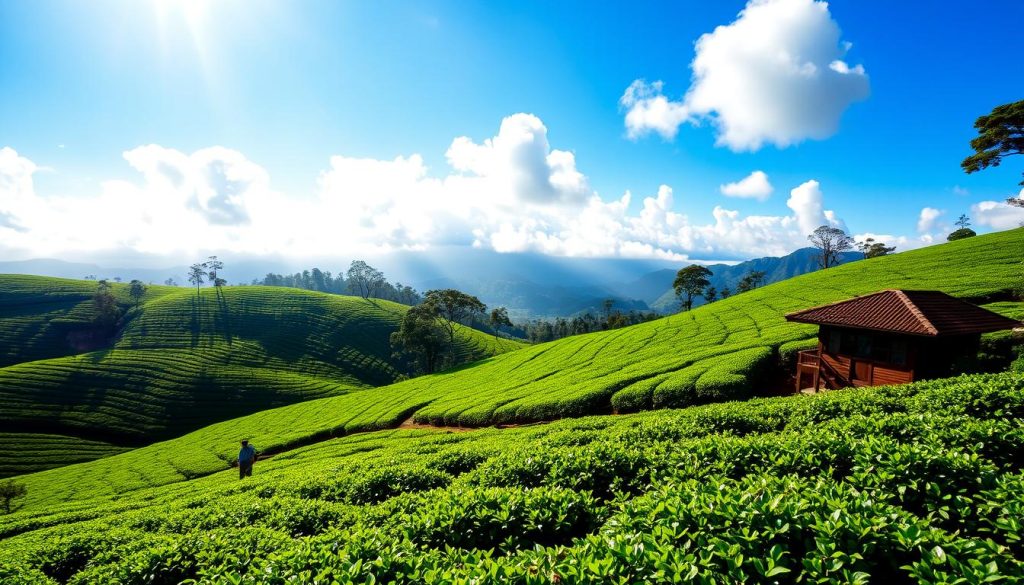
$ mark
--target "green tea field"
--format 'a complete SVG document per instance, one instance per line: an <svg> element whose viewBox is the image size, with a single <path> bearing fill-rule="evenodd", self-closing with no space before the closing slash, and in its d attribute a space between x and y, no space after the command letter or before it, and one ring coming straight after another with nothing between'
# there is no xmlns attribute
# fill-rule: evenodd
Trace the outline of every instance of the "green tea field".
<svg viewBox="0 0 1024 585"><path fill-rule="evenodd" d="M785 322L784 313L885 288L938 289L1010 312L1018 310L1020 305L1002 300L1020 280L1024 228L842 266L785 281L650 323L523 348L447 372L369 390L313 400L215 424L174 439L90 463L21 477L29 489L26 509L124 493L133 490L186 480L224 470L233 459L238 439L247 436L268 454L352 432L394 428L410 417L425 423L472 426L543 421L566 417L671 407L748 397L759 382L760 372L774 363L780 353L806 346L816 328Z"/></svg>
<svg viewBox="0 0 1024 585"><path fill-rule="evenodd" d="M851 389L814 396L762 399L629 415L570 419L544 425L462 432L391 430L344 437L292 450L256 464L256 475L241 482L232 469L187 482L70 504L35 505L0 518L0 580L9 584L46 583L569 583L762 582L785 583L1009 583L1024 580L1024 425L1024 376L1010 373L972 376L893 387Z"/></svg>
<svg viewBox="0 0 1024 585"><path fill-rule="evenodd" d="M0 370L0 421L5 431L5 442L17 447L16 433L30 443L35 432L83 438L80 444L68 439L64 447L43 455L33 450L11 449L6 460L0 460L0 476L118 452L117 446L136 446L175 436L223 420L277 406L356 391L393 382L404 365L393 358L388 336L396 329L405 308L395 303L288 289L260 287L228 287L220 293L207 288L198 299L194 290L155 286L137 309L128 303L124 286L114 286L126 308L125 324L110 347L75 353L92 330L94 283L32 277L1 276L0 327L5 364ZM521 346L464 327L457 338L458 359L466 362Z"/></svg>

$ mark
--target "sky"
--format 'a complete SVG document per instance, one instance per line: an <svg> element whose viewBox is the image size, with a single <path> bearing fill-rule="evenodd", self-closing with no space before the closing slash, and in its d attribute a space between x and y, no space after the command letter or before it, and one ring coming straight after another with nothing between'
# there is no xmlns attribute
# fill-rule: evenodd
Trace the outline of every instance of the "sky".
<svg viewBox="0 0 1024 585"><path fill-rule="evenodd" d="M840 227L860 239L874 237L904 250L943 241L963 213L979 233L1020 226L1024 211L1002 202L1024 194L1019 185L1024 162L1010 159L1001 167L966 176L958 164L970 151L974 120L1000 104L1024 99L1024 63L1005 43L1018 37L1024 2L995 0L966 7L959 2L765 0L704 2L396 2L228 0L0 1L0 260L37 258L187 261L212 253L249 257L324 258L461 247L573 257L716 261L784 254L807 244L807 234L820 224Z"/></svg>

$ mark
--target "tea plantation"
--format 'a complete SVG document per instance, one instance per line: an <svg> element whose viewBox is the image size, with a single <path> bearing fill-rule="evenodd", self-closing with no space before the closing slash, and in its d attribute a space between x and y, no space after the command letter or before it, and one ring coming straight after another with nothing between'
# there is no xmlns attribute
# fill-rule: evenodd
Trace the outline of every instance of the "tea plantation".
<svg viewBox="0 0 1024 585"><path fill-rule="evenodd" d="M228 287L219 292L206 288L198 298L194 290L154 286L138 307L132 305L122 284L113 286L125 311L123 326L107 347L96 349L93 295L96 283L36 277L0 276L0 381L0 445L7 447L0 459L0 476L95 458L181 434L220 421L274 407L327 396L335 396L395 381L403 364L393 358L388 338L397 327L405 308L392 302L269 287ZM519 343L499 339L464 328L457 338L458 359L465 362L520 347ZM56 434L65 436L61 448L45 449L35 433L48 433L46 443L54 444Z"/></svg>
<svg viewBox="0 0 1024 585"><path fill-rule="evenodd" d="M419 421L478 427L498 423L524 423L574 416L680 406L747 396L763 368L773 363L778 353L805 346L816 328L785 322L786 312L889 287L940 289L981 302L1000 299L1020 281L1024 230L1018 229L851 264L778 283L655 322L523 348L455 370L370 390L304 402L215 424L180 437L93 462L21 477L29 490L25 509L112 495L199 477L225 469L235 456L238 439L247 437L268 454L354 432L393 428L412 415ZM1019 304L999 300L992 307L1007 313L1019 310Z"/></svg>
<svg viewBox="0 0 1024 585"><path fill-rule="evenodd" d="M182 483L68 504L39 504L0 518L0 583L45 583L569 583L762 582L787 583L1010 583L1024 578L1024 375L1007 373L969 376L896 387L869 388L623 415L569 419L550 424L456 433L420 430L389 430L334 439L295 449L256 464L256 476L240 482L232 469ZM83 465L61 470L71 483Z"/></svg>

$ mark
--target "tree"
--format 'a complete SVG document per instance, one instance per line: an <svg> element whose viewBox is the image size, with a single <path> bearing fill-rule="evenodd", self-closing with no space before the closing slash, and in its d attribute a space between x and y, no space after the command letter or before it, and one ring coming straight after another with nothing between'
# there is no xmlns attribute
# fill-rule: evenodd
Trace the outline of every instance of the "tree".
<svg viewBox="0 0 1024 585"><path fill-rule="evenodd" d="M134 301L137 308L148 288L140 280L134 279L129 283L129 295Z"/></svg>
<svg viewBox="0 0 1024 585"><path fill-rule="evenodd" d="M0 505L6 515L12 513L12 504L13 500L27 496L27 489L25 485L20 483L16 483L12 480L8 480L0 483Z"/></svg>
<svg viewBox="0 0 1024 585"><path fill-rule="evenodd" d="M737 293L747 292L754 289L763 284L763 283L766 278L766 273L762 271L755 271L750 272L743 277L737 286Z"/></svg>
<svg viewBox="0 0 1024 585"><path fill-rule="evenodd" d="M178 286L176 282L173 277L170 277L165 280L163 284L167 286Z"/></svg>
<svg viewBox="0 0 1024 585"><path fill-rule="evenodd" d="M895 246L889 247L882 242L876 242L873 238L869 237L857 245L858 248L862 253L865 259L868 259L887 255L895 251L896 247Z"/></svg>
<svg viewBox="0 0 1024 585"><path fill-rule="evenodd" d="M484 314L487 306L476 297L454 289L427 290L422 304L426 309L434 312L440 319L440 324L448 334L450 362L454 364L455 348L454 337L457 323L461 323L471 317Z"/></svg>
<svg viewBox="0 0 1024 585"><path fill-rule="evenodd" d="M694 296L701 296L710 283L707 279L712 276L712 272L704 266L693 264L678 271L673 283L673 288L676 295L682 302L683 307L689 311L692 307L692 301ZM686 298L683 300L684 293Z"/></svg>
<svg viewBox="0 0 1024 585"><path fill-rule="evenodd" d="M208 271L209 282L217 289L218 295L220 292L220 288L226 285L227 281L218 275L219 271L223 269L224 265L222 261L220 261L216 255L208 257L208 261L202 264Z"/></svg>
<svg viewBox="0 0 1024 585"><path fill-rule="evenodd" d="M365 299L375 294L385 280L382 272L369 265L364 261L360 260L356 260L351 263L346 275L350 292L357 294Z"/></svg>
<svg viewBox="0 0 1024 585"><path fill-rule="evenodd" d="M96 313L95 320L96 325L104 329L113 329L115 326L120 315L120 309L112 292L110 284L105 280L99 280L97 289L93 296L93 302Z"/></svg>
<svg viewBox="0 0 1024 585"><path fill-rule="evenodd" d="M707 303L711 303L717 300L718 293L717 289L713 286L709 286L703 294L704 297Z"/></svg>
<svg viewBox="0 0 1024 585"><path fill-rule="evenodd" d="M955 241L973 237L977 235L975 231L969 228L963 227L965 228L960 228L954 231L947 236L947 241Z"/></svg>
<svg viewBox="0 0 1024 585"><path fill-rule="evenodd" d="M513 325L509 318L507 310L505 307L497 307L491 311L489 318L489 322L494 331L495 338L496 337L501 327L512 327Z"/></svg>
<svg viewBox="0 0 1024 585"><path fill-rule="evenodd" d="M973 126L978 132L978 136L971 140L970 146L976 152L961 161L961 166L966 173L970 174L991 167L998 167L1004 158L1014 155L1024 154L1024 100L995 107L990 114L978 117ZM1018 185L1024 185L1023 179ZM1024 206L1024 201L1018 205Z"/></svg>
<svg viewBox="0 0 1024 585"><path fill-rule="evenodd" d="M855 240L841 229L823 225L815 229L808 238L812 245L819 249L818 264L820 268L825 269L839 264L839 253L852 249Z"/></svg>
<svg viewBox="0 0 1024 585"><path fill-rule="evenodd" d="M969 216L965 214L961 214L956 222L953 223L959 228L964 229L969 228L971 224Z"/></svg>
<svg viewBox="0 0 1024 585"><path fill-rule="evenodd" d="M413 306L405 314L398 330L390 334L390 341L397 358L406 355L412 356L418 366L418 370L428 374L433 373L439 365L441 353L445 342L443 329L439 326L437 313L434 307L423 305Z"/></svg>
<svg viewBox="0 0 1024 585"><path fill-rule="evenodd" d="M205 282L204 278L207 274L206 267L201 263L196 263L190 266L188 274L188 280L197 287L197 298L199 295L199 290L201 285Z"/></svg>
<svg viewBox="0 0 1024 585"><path fill-rule="evenodd" d="M730 291L729 287L725 287L720 291L719 295L723 300L729 298L732 294L731 289Z"/></svg>

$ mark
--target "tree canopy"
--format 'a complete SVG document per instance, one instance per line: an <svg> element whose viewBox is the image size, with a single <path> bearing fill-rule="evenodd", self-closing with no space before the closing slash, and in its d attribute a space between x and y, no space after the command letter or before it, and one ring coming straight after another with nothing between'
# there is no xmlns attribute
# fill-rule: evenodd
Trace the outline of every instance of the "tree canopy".
<svg viewBox="0 0 1024 585"><path fill-rule="evenodd" d="M873 258L888 255L896 250L896 246L887 246L882 242L875 241L874 238L869 237L859 243L857 247L863 254L865 259Z"/></svg>
<svg viewBox="0 0 1024 585"><path fill-rule="evenodd" d="M839 264L839 253L852 249L855 242L844 230L826 225L822 225L815 229L813 233L807 237L813 246L819 249L818 264L823 270Z"/></svg>
<svg viewBox="0 0 1024 585"><path fill-rule="evenodd" d="M763 284L766 278L766 272L754 270L744 276L737 285L737 293L743 293L754 289Z"/></svg>
<svg viewBox="0 0 1024 585"><path fill-rule="evenodd" d="M707 287L710 285L708 278L712 276L712 272L704 266L694 264L681 269L678 271L673 283L673 288L677 297L682 301L682 306L687 310L692 309L692 301L695 296L702 296Z"/></svg>
<svg viewBox="0 0 1024 585"><path fill-rule="evenodd" d="M976 152L961 161L961 166L966 173L970 174L991 167L998 167L1004 158L1014 155L1024 154L1024 100L997 106L990 113L977 118L973 126L978 132L978 136L971 140L970 146ZM1024 185L1023 179L1018 185Z"/></svg>
<svg viewBox="0 0 1024 585"><path fill-rule="evenodd" d="M484 315L487 306L476 297L454 289L427 290L422 305L426 310L431 311L440 319L440 324L448 334L449 342L449 353L452 363L454 363L454 347L455 327L457 323L463 323L473 317Z"/></svg>

